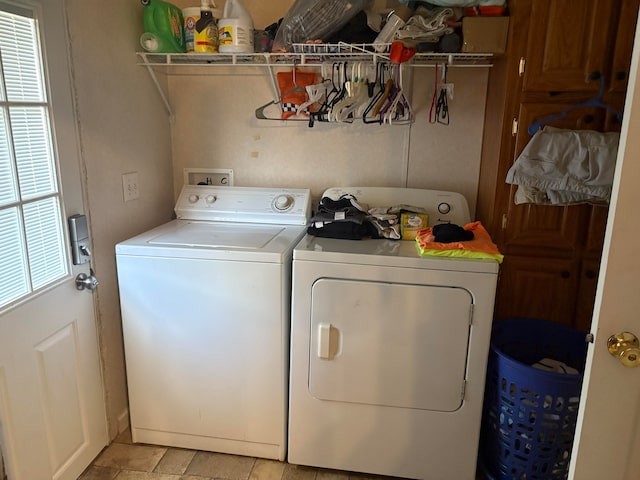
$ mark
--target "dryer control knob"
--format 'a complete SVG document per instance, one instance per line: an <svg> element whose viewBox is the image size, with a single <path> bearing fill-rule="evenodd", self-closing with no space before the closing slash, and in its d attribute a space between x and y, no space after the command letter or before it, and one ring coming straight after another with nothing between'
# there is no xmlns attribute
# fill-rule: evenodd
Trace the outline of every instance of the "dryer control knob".
<svg viewBox="0 0 640 480"><path fill-rule="evenodd" d="M439 213L443 214L447 214L451 211L451 207L448 203L444 202L442 203L440 203L437 208L438 208Z"/></svg>
<svg viewBox="0 0 640 480"><path fill-rule="evenodd" d="M275 208L280 211L284 211L288 209L293 205L294 201L293 197L287 194L283 194L276 197L274 203Z"/></svg>
<svg viewBox="0 0 640 480"><path fill-rule="evenodd" d="M217 199L215 195L207 195L205 198L205 202L210 205L211 204L213 204Z"/></svg>
<svg viewBox="0 0 640 480"><path fill-rule="evenodd" d="M199 196L195 194L190 194L188 198L189 203L195 204L193 203L195 203L199 200Z"/></svg>

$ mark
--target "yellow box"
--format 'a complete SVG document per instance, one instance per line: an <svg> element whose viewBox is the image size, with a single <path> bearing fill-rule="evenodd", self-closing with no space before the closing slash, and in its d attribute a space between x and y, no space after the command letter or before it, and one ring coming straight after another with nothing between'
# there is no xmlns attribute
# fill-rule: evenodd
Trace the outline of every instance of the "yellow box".
<svg viewBox="0 0 640 480"><path fill-rule="evenodd" d="M417 231L428 227L428 214L422 213L405 212L401 214L401 235L403 240L415 240Z"/></svg>

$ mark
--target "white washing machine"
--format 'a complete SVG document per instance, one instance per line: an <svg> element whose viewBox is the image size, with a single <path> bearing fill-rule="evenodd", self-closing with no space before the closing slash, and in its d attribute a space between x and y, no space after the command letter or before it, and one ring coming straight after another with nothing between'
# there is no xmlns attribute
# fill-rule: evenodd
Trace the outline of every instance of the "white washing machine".
<svg viewBox="0 0 640 480"><path fill-rule="evenodd" d="M286 451L291 265L293 248L304 234L310 211L310 194L309 190L197 186L184 186L176 206L177 219L117 245L116 254L123 326L132 436L134 442L164 445L284 460Z"/></svg>
<svg viewBox="0 0 640 480"><path fill-rule="evenodd" d="M343 470L429 480L474 480L498 265L496 261L420 257L414 241L329 239L306 235L294 250L292 300L291 364L288 459L291 463ZM466 199L457 193L412 189L378 188L331 188L323 194L335 200L348 193L370 206L414 205L426 208L432 224L447 222L463 225L470 221Z"/></svg>

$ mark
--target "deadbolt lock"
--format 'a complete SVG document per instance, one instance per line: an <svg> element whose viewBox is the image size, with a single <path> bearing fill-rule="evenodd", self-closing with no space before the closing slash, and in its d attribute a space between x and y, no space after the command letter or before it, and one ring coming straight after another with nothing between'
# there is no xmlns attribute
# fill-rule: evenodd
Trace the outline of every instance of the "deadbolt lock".
<svg viewBox="0 0 640 480"><path fill-rule="evenodd" d="M622 364L626 367L631 368L640 366L640 342L636 336L629 332L623 332L609 337L607 344L608 350L611 355L619 359Z"/></svg>

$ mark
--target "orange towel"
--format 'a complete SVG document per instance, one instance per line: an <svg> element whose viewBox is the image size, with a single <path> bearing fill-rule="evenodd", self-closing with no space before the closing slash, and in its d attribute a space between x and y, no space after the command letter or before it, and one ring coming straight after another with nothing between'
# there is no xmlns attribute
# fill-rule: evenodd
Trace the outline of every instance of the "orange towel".
<svg viewBox="0 0 640 480"><path fill-rule="evenodd" d="M417 245L421 255L430 256L445 256L456 257L493 259L501 263L503 259L503 256L491 239L489 234L479 221L467 224L462 228L474 232L474 239L469 241L446 243L435 242L431 227L417 231L416 239Z"/></svg>

